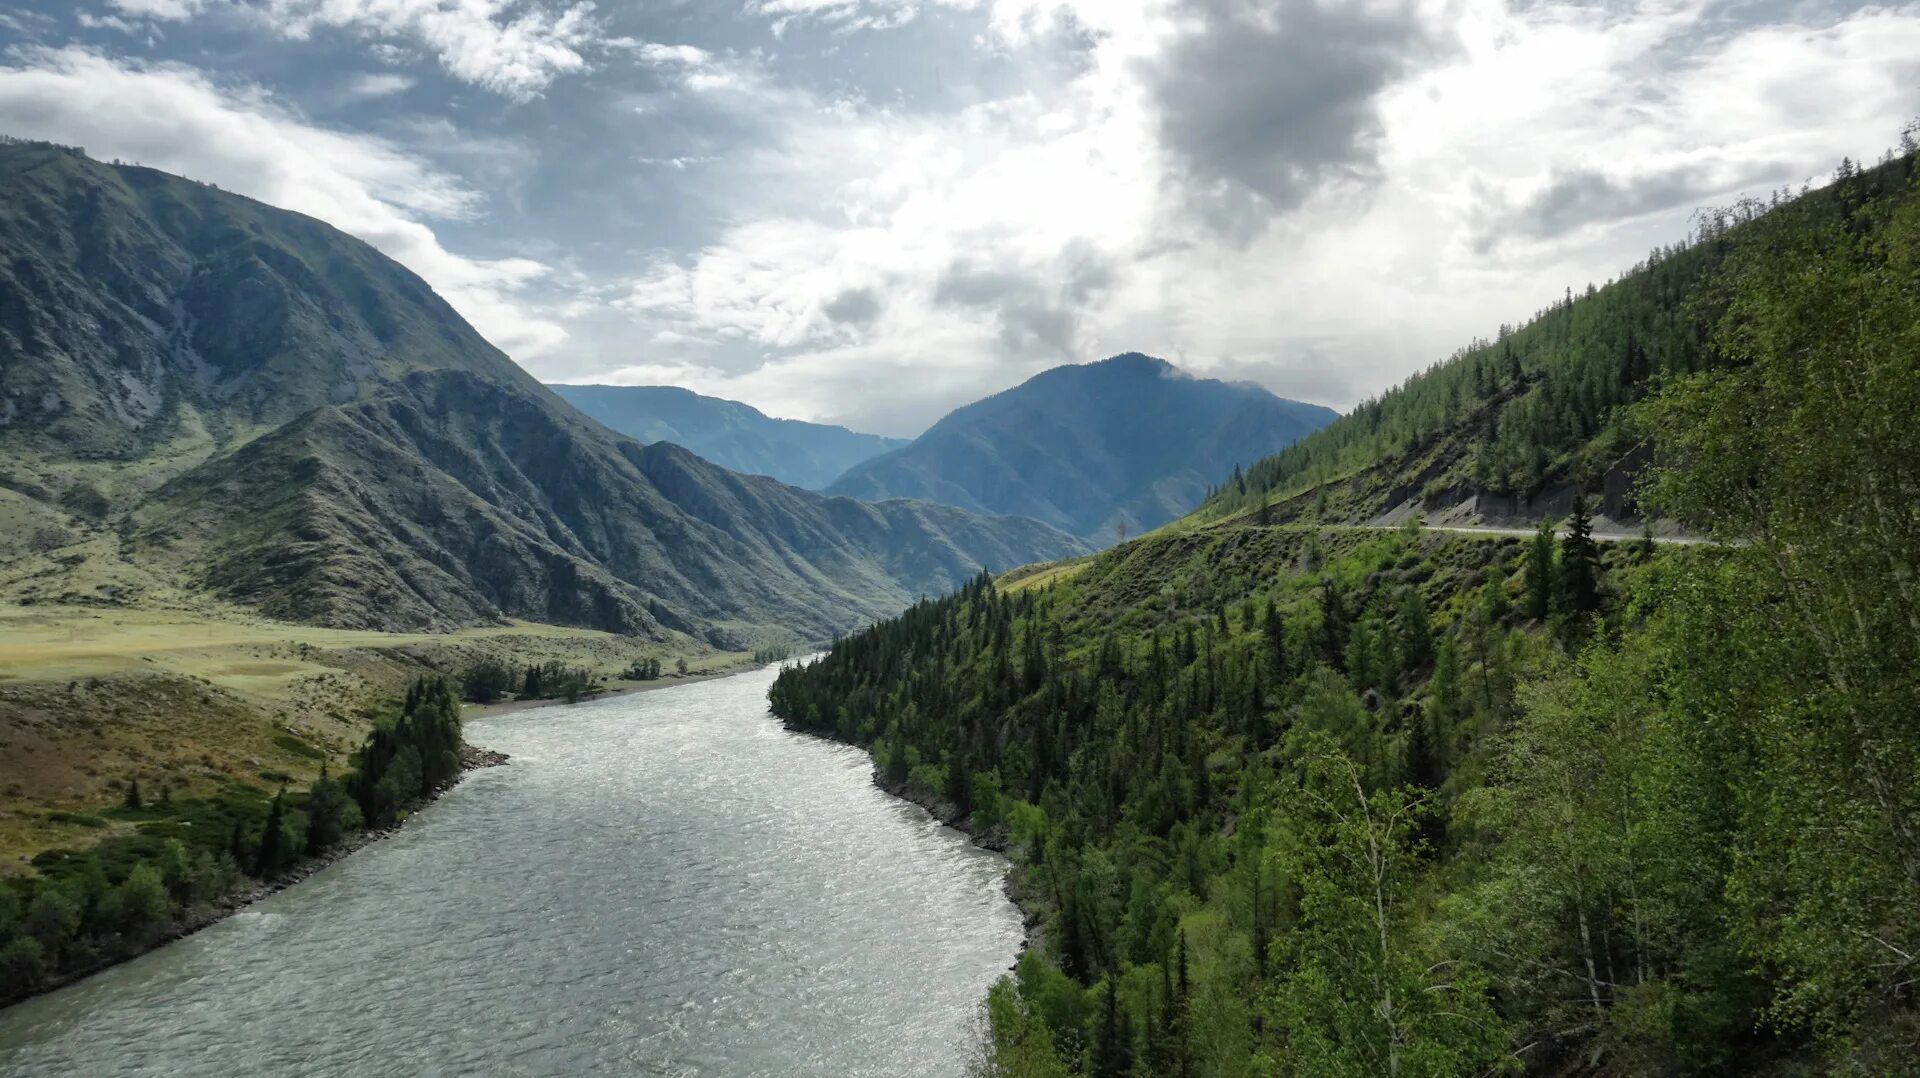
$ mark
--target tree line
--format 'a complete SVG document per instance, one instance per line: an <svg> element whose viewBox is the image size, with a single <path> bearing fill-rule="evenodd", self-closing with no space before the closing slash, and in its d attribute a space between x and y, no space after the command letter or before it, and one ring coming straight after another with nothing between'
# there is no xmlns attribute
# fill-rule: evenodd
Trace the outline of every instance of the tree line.
<svg viewBox="0 0 1920 1078"><path fill-rule="evenodd" d="M1785 190L1699 214L1694 233L1681 243L1663 246L1616 280L1566 293L1519 327L1506 326L1355 408L1352 413L1230 478L1212 493L1204 512L1212 517L1248 512L1346 478L1369 466L1422 453L1445 439L1460 441L1467 463L1464 472L1445 477L1484 493L1525 498L1556 482L1591 487L1640 440L1629 418L1634 406L1663 384L1738 361L1713 341L1728 307L1729 259L1745 248L1744 227L1783 210L1800 219L1845 217L1864 204L1905 197L1915 169L1910 127L1899 153L1866 170L1844 160L1831 186L1794 195Z"/></svg>
<svg viewBox="0 0 1920 1078"><path fill-rule="evenodd" d="M510 696L521 699L561 699L571 703L603 691L590 669L555 661L530 664L524 667L494 659L482 659L464 668L459 676L462 698L469 702L484 704L497 702ZM623 676L634 680L651 680L660 677L659 659L641 659L632 664Z"/></svg>
<svg viewBox="0 0 1920 1078"><path fill-rule="evenodd" d="M134 780L113 815L136 826L85 849L44 851L33 859L34 875L13 877L0 884L0 1000L12 999L63 975L92 968L143 951L198 908L209 907L252 881L272 881L306 858L322 857L363 829L391 826L413 807L453 781L462 769L460 704L445 677L418 679L367 736L344 777L331 776L328 767L302 792L283 784L269 799L248 782L230 779L209 797L145 799Z"/></svg>

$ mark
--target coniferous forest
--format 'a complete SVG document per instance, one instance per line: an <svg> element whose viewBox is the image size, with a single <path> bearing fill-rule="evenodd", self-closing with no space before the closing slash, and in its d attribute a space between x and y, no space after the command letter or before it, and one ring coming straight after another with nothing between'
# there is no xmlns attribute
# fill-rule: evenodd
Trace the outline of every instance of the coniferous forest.
<svg viewBox="0 0 1920 1078"><path fill-rule="evenodd" d="M1408 484L1431 499L1465 489L1520 503L1552 484L1597 488L1610 468L1630 459L1647 434L1631 421L1634 406L1658 388L1739 360L1725 340L1731 286L1743 276L1728 260L1752 249L1748 226L1774 212L1828 223L1851 218L1867 203L1908 198L1915 164L1912 128L1898 154L1869 169L1844 160L1830 186L1794 194L1785 190L1697 214L1693 233L1682 242L1660 247L1618 279L1566 293L1522 326L1506 326L1357 407L1348 416L1220 483L1198 515L1207 520L1299 499L1291 519L1327 519L1325 501L1364 495L1367 473L1381 473L1381 485Z"/></svg>
<svg viewBox="0 0 1920 1078"><path fill-rule="evenodd" d="M1077 566L975 582L838 643L824 659L783 673L771 692L774 711L792 726L870 746L881 775L1011 850L1017 896L1038 922L1037 943L989 996L980 1072L1007 1075L1911 1073L1920 1051L1920 432L1920 216L1911 153L1866 173L1845 165L1830 189L1736 212L1690 244L1435 369L1229 483L1197 525L1154 533ZM1232 510L1295 493L1477 420L1475 467L1492 489L1535 485L1557 468L1587 486L1579 463L1598 442L1634 440L1652 448L1635 493L1641 506L1712 537L1702 546L1594 542L1583 505L1533 539L1304 527Z"/></svg>

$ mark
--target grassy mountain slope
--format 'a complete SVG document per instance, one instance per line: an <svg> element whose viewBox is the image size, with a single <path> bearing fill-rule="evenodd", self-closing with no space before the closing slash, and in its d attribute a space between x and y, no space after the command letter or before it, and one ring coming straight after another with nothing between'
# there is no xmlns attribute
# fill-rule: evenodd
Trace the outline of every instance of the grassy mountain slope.
<svg viewBox="0 0 1920 1078"><path fill-rule="evenodd" d="M1124 529L1133 535L1181 516L1199 503L1213 484L1234 469L1289 444L1336 417L1329 409L1283 400L1258 387L1189 377L1161 360L1135 354L1043 372L1019 386L952 412L907 447L855 466L828 490L862 498L915 497L976 510L1029 516L1094 541L1112 541Z"/></svg>
<svg viewBox="0 0 1920 1078"><path fill-rule="evenodd" d="M1784 192L1769 203L1748 202L1702 217L1692 237L1659 249L1614 282L1567 294L1520 327L1505 327L1247 470L1244 481L1224 487L1199 514L1201 520L1252 510L1270 502L1274 520L1392 521L1417 511L1436 523L1516 522L1564 514L1575 488L1598 494L1604 515L1618 520L1636 517L1633 480L1653 459L1653 446L1626 422L1627 408L1662 383L1724 365L1708 340L1728 301L1717 281L1739 224L1783 203ZM1909 166L1900 160L1852 174L1847 183L1806 194L1803 209L1843 210L1902 190Z"/></svg>
<svg viewBox="0 0 1920 1078"><path fill-rule="evenodd" d="M896 501L863 507L725 471L668 445L644 447L581 416L485 342L419 279L365 245L317 222L147 169L103 165L54 146L0 146L0 250L7 251L0 305L0 483L35 530L0 580L19 599L125 602L160 593L209 593L286 617L347 628L444 628L524 617L647 635L675 628L728 648L771 634L823 639L956 584L984 565L1003 567L1080 551L1077 540L1027 520L988 520Z"/></svg>
<svg viewBox="0 0 1920 1078"><path fill-rule="evenodd" d="M555 384L548 387L587 415L611 429L646 443L672 442L732 471L772 477L793 486L820 491L858 463L909 444L904 440L854 432L844 427L772 418L743 403L703 396L678 387L578 385Z"/></svg>
<svg viewBox="0 0 1920 1078"><path fill-rule="evenodd" d="M1661 298L1657 271L1548 315L1526 341L1555 348L1503 383L1474 352L1290 451L1192 518L1087 560L986 580L840 642L824 660L782 674L772 707L792 726L870 746L883 784L929 805L1015 857L1018 897L1042 926L1042 941L990 995L981 1074L1907 1074L1920 1054L1920 737L1911 720L1920 704L1920 428L1920 197L1912 154L1745 220L1682 254L1705 259L1683 294ZM1287 505L1258 513L1262 482L1300 482L1307 515L1373 515L1403 472L1452 443L1497 447L1505 429L1582 483L1581 455L1611 429L1641 431L1660 451L1635 496L1724 545L1594 544L1577 512L1565 536L1509 537L1281 524ZM1615 314L1685 311L1693 351L1651 361L1674 376L1592 397L1599 411L1536 429L1501 414L1546 419L1619 358L1597 346ZM1476 441L1478 406L1424 410L1488 378L1496 434Z"/></svg>

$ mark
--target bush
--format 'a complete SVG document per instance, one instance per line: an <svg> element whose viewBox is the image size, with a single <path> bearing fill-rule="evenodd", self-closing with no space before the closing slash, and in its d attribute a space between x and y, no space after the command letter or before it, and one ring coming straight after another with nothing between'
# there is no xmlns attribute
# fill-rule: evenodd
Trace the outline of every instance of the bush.
<svg viewBox="0 0 1920 1078"><path fill-rule="evenodd" d="M459 676L463 699L475 703L485 704L497 701L507 694L516 691L518 684L515 670L502 662L486 658L470 666Z"/></svg>
<svg viewBox="0 0 1920 1078"><path fill-rule="evenodd" d="M11 940L0 948L0 993L12 992L39 983L48 973L47 953L38 940L23 936Z"/></svg>
<svg viewBox="0 0 1920 1078"><path fill-rule="evenodd" d="M173 909L173 903L160 870L151 864L142 864L135 867L130 875L114 892L118 907L121 931L129 936L142 937L169 917Z"/></svg>

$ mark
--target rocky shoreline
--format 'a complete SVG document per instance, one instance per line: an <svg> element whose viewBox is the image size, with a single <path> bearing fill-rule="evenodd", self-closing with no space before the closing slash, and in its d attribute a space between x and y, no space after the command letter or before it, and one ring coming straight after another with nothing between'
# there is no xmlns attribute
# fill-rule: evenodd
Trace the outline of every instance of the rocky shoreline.
<svg viewBox="0 0 1920 1078"><path fill-rule="evenodd" d="M271 881L254 881L211 902L187 909L148 943L78 970L73 970L6 997L0 997L0 1008L57 990L173 942L188 937L276 893L281 892L366 847L401 831L418 813L454 787L471 771L505 765L511 758L506 754L466 743L461 752L461 771L450 781L436 789L414 806L403 820L387 828L361 830L320 855L302 858Z"/></svg>
<svg viewBox="0 0 1920 1078"><path fill-rule="evenodd" d="M984 829L976 828L970 817L964 816L953 803L938 793L913 784L908 780L893 782L887 779L876 762L872 777L873 784L890 795L921 807L936 820L966 836L973 845L1006 858L1010 867L1003 880L1004 893L1020 912L1023 924L1023 936L1019 953L1023 955L1041 945L1044 927L1037 896L1027 889L1025 870L1012 856L1013 847L1007 827L1002 825ZM867 747L854 745L866 752Z"/></svg>
<svg viewBox="0 0 1920 1078"><path fill-rule="evenodd" d="M975 827L971 818L962 814L956 805L939 793L913 784L910 780L890 781L873 758L870 747L833 735L805 730L776 717L784 728L792 732L858 748L867 754L873 766L872 784L889 795L919 806L938 822L965 835L974 846L999 855L1008 861L1009 869L1003 880L1003 892L1020 912L1023 924L1023 936L1019 954L1039 948L1044 938L1044 922L1041 913L1041 896L1028 887L1024 869L1012 855L1014 845L1005 824L985 829Z"/></svg>

